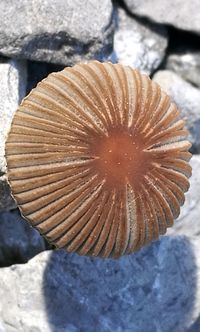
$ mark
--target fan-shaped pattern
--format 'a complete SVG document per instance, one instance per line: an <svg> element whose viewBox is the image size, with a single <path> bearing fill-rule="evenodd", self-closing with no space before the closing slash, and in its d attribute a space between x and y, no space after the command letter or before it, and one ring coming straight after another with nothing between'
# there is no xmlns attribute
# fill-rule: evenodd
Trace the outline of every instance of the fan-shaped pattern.
<svg viewBox="0 0 200 332"><path fill-rule="evenodd" d="M187 134L184 121L179 116L179 111L157 84L137 71L119 64L93 62L86 64L79 64L50 75L37 86L23 101L16 113L6 144L6 154L9 180L14 197L17 202L24 217L46 237L53 244L70 252L74 251L82 255L91 255L105 257L117 257L137 250L166 232L167 227L172 226L174 218L179 215L180 207L184 202L184 194L189 188L188 178L191 174L191 168L188 163L191 156L188 151L190 144L185 138Z"/></svg>

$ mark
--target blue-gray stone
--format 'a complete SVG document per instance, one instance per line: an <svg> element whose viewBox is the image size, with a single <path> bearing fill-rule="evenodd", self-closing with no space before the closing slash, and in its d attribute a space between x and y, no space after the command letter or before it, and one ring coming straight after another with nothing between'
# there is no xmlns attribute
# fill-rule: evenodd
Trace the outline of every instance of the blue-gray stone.
<svg viewBox="0 0 200 332"><path fill-rule="evenodd" d="M135 254L123 257L118 260L81 257L75 254L68 254L63 251L45 252L41 253L24 265L17 265L7 268L0 269L0 322L5 327L7 332L30 332L34 331L57 332L156 332L185 332L195 321L199 314L200 308L198 295L199 276L197 272L200 267L199 252L199 241L182 237L163 237L161 240Z"/></svg>
<svg viewBox="0 0 200 332"><path fill-rule="evenodd" d="M11 212L5 212L0 214L0 266L7 266L16 263L24 263L37 254L45 249L45 240L40 236L38 232L34 229L21 217L19 212L16 210Z"/></svg>

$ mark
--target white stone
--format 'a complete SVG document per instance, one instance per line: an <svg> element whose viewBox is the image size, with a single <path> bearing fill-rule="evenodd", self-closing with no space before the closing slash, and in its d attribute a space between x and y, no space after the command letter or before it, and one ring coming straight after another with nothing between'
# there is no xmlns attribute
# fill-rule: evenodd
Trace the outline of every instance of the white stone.
<svg viewBox="0 0 200 332"><path fill-rule="evenodd" d="M159 66L165 55L165 51L168 43L167 33L164 27L156 27L152 24L143 24L137 21L122 9L118 9L117 21L117 25L114 37L114 50L116 54L117 59L121 64L128 65L141 71L147 74L151 73Z"/></svg>
<svg viewBox="0 0 200 332"><path fill-rule="evenodd" d="M6 172L5 147L5 141L10 128L13 116L16 111L19 104L26 93L27 75L26 62L22 61L12 60L6 60L0 59L0 101L1 99L0 108L0 194L0 210L13 208L14 206L13 202L10 196L9 190L5 176Z"/></svg>

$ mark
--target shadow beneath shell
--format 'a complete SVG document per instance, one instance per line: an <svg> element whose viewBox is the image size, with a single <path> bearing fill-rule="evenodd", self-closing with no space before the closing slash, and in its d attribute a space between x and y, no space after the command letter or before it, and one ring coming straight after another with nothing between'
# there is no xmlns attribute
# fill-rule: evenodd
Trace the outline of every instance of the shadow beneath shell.
<svg viewBox="0 0 200 332"><path fill-rule="evenodd" d="M112 331L123 332L153 332L157 331L170 332L186 331L194 305L196 289L196 270L193 252L189 240L185 237L170 237L166 236L152 245L143 249L138 253L123 257L118 260L107 259L105 260L87 257L81 257L75 254L68 254L61 250L53 252L47 265L43 279L43 286L46 309L51 330L57 332L91 332L95 331L102 332Z"/></svg>

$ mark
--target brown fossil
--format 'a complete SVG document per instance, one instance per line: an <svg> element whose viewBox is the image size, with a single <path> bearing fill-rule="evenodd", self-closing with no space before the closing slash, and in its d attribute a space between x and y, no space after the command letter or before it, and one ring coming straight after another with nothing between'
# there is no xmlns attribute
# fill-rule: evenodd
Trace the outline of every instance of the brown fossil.
<svg viewBox="0 0 200 332"><path fill-rule="evenodd" d="M68 252L74 251L82 255L91 255L105 257L116 257L134 252L166 232L167 227L172 226L174 218L178 216L184 200L184 194L189 188L188 178L191 174L191 168L188 163L191 155L188 151L190 144L185 138L187 135L184 120L179 119L179 111L157 84L137 71L119 64L103 63L93 61L87 64L79 64L50 75L37 86L23 101L15 115L6 144L6 154L8 169L8 177L13 195L24 217L52 243L61 248L66 248Z"/></svg>

